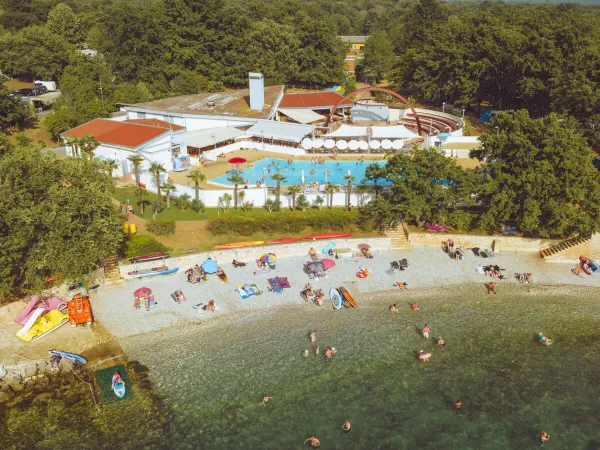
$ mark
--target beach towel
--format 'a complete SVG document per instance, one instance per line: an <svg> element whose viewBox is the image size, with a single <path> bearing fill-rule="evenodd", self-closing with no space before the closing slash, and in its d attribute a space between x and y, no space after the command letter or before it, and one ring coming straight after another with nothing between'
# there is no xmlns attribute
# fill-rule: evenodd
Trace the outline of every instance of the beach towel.
<svg viewBox="0 0 600 450"><path fill-rule="evenodd" d="M272 278L268 279L269 284L274 292L281 293L283 292L283 288L278 285L277 280L276 278Z"/></svg>
<svg viewBox="0 0 600 450"><path fill-rule="evenodd" d="M122 400L133 397L132 386L124 365L120 364L112 367L96 371L96 377L98 385L102 394L102 397L105 404L113 403ZM112 377L116 372L120 373L122 378L125 383L126 389L125 395L122 399L116 396L111 388L112 384Z"/></svg>
<svg viewBox="0 0 600 450"><path fill-rule="evenodd" d="M275 279L278 285L282 288L291 288L291 286L289 282L287 277L276 277Z"/></svg>

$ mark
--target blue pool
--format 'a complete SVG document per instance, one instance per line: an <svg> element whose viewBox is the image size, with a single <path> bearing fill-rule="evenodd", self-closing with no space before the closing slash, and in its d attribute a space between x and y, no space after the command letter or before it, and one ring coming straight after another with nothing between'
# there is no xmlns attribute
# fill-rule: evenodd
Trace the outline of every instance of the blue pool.
<svg viewBox="0 0 600 450"><path fill-rule="evenodd" d="M385 161L366 161L362 164L358 161L329 161L319 164L314 164L309 161L293 161L290 165L285 159L264 158L255 162L248 168L240 171L240 175L251 185L255 185L259 180L264 186L266 178L266 185L274 186L275 182L271 179L271 175L279 173L285 176L286 180L280 184L285 185L300 185L302 181L302 174L304 173L305 184L316 182L323 184L329 182L333 184L344 184L348 183L342 178L349 173L356 178L354 183L361 183L365 175L365 168L371 164L385 165ZM209 180L213 182L225 185L233 185L227 179L231 173Z"/></svg>

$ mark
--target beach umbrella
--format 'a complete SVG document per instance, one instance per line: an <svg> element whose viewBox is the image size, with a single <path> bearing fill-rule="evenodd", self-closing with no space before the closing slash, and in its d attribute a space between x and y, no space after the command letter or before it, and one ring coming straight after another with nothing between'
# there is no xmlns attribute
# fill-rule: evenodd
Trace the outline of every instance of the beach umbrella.
<svg viewBox="0 0 600 450"><path fill-rule="evenodd" d="M323 265L326 271L327 270L328 270L335 266L335 261L334 261L331 259L321 259L320 261Z"/></svg>
<svg viewBox="0 0 600 450"><path fill-rule="evenodd" d="M370 148L375 150L380 148L381 142L377 140L371 140L369 143Z"/></svg>
<svg viewBox="0 0 600 450"><path fill-rule="evenodd" d="M325 267L323 263L320 261L312 261L307 263L307 268L310 272L314 272L317 273L325 271Z"/></svg>
<svg viewBox="0 0 600 450"><path fill-rule="evenodd" d="M152 290L146 287L143 287L138 289L134 292L134 296L137 298L138 297L143 297L147 295L151 294Z"/></svg>
<svg viewBox="0 0 600 450"><path fill-rule="evenodd" d="M369 244L363 243L362 243L358 245L358 249L362 251L363 250L369 250L371 248Z"/></svg>
<svg viewBox="0 0 600 450"><path fill-rule="evenodd" d="M348 146L348 145L347 141L343 140L338 140L336 143L336 147L340 150L345 150Z"/></svg>
<svg viewBox="0 0 600 450"><path fill-rule="evenodd" d="M324 140L320 138L318 138L313 141L313 147L314 149L318 149L324 146Z"/></svg>
<svg viewBox="0 0 600 450"><path fill-rule="evenodd" d="M277 258L275 254L271 253L267 253L269 254L264 254L258 259L263 263L271 264L275 262Z"/></svg>
<svg viewBox="0 0 600 450"><path fill-rule="evenodd" d="M399 150L403 148L404 144L405 143L401 140L397 139L392 142L392 148L396 150Z"/></svg>
<svg viewBox="0 0 600 450"><path fill-rule="evenodd" d="M384 149L388 150L392 148L392 141L388 139L385 139L381 141L381 147Z"/></svg>
<svg viewBox="0 0 600 450"><path fill-rule="evenodd" d="M369 146L368 142L364 141L359 141L359 148L362 150L366 150L370 147Z"/></svg>
<svg viewBox="0 0 600 450"><path fill-rule="evenodd" d="M302 148L306 150L309 150L313 148L313 141L309 138L304 138L301 143Z"/></svg>
<svg viewBox="0 0 600 450"><path fill-rule="evenodd" d="M248 161L244 158L240 157L236 157L229 159L228 163L231 164L235 164L236 168L236 172L240 173L239 172L239 165L247 162Z"/></svg>
<svg viewBox="0 0 600 450"><path fill-rule="evenodd" d="M350 140L348 143L348 148L351 150L358 150L359 148L359 141L355 140Z"/></svg>
<svg viewBox="0 0 600 450"><path fill-rule="evenodd" d="M212 274L216 272L218 268L218 263L214 260L210 258L209 258L203 262L201 266L204 271L209 274Z"/></svg>
<svg viewBox="0 0 600 450"><path fill-rule="evenodd" d="M324 147L327 149L331 149L335 147L335 141L332 139L326 139L324 142Z"/></svg>

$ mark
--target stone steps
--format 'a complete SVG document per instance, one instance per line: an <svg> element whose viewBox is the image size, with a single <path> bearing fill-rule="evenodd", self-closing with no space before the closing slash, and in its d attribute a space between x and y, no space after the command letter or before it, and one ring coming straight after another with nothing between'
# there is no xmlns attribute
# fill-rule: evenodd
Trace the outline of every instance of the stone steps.
<svg viewBox="0 0 600 450"><path fill-rule="evenodd" d="M118 259L116 255L114 255L105 259L104 263L105 285L110 286L117 286L122 284L122 279L120 271Z"/></svg>
<svg viewBox="0 0 600 450"><path fill-rule="evenodd" d="M402 222L398 225L391 227L385 227L384 231L386 235L391 238L391 249L405 249L410 247L410 243L407 237L406 230Z"/></svg>
<svg viewBox="0 0 600 450"><path fill-rule="evenodd" d="M587 235L582 235L572 238L563 241L559 243L549 247L545 249L540 250L539 255L540 253L541 258L546 258L566 250L574 247L588 241L592 238L591 234L585 234Z"/></svg>

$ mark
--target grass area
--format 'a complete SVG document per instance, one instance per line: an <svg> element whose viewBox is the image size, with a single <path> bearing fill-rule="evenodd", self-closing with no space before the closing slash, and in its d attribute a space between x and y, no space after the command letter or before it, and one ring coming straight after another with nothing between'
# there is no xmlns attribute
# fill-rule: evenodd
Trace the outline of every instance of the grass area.
<svg viewBox="0 0 600 450"><path fill-rule="evenodd" d="M21 89L28 88L32 87L33 83L33 80L21 79L12 78L12 79L4 82L4 85L10 90L16 90Z"/></svg>
<svg viewBox="0 0 600 450"><path fill-rule="evenodd" d="M21 135L34 141L42 141L46 147L58 147L59 143L51 139L45 128L45 121L47 116L36 117L36 118L23 128L17 132L9 135L9 139L13 144L17 144L17 137Z"/></svg>

